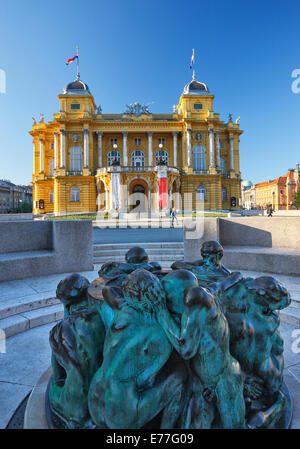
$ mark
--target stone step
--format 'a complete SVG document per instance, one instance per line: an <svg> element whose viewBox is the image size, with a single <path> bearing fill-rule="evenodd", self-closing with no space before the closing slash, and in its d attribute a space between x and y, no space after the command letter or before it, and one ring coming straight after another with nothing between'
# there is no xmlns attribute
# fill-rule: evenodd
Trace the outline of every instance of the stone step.
<svg viewBox="0 0 300 449"><path fill-rule="evenodd" d="M26 296L22 298L10 298L0 302L0 320L7 318L11 316L20 314L34 310L61 303L57 298L53 297L45 297L45 293L41 293L39 294ZM32 299L34 295L38 299Z"/></svg>
<svg viewBox="0 0 300 449"><path fill-rule="evenodd" d="M183 249L177 248L179 249L171 249L165 248L163 249L159 248L157 249L153 249L147 250L146 248L146 251L150 258L154 255L162 255L163 253L163 257L167 255L173 255L180 254L183 259L184 255ZM94 251L93 256L94 258L99 257L118 256L122 256L124 257L128 250L126 249L112 249L110 250L100 250Z"/></svg>
<svg viewBox="0 0 300 449"><path fill-rule="evenodd" d="M167 255L163 254L157 255L152 255L150 258L150 262L163 262L170 261L172 264L172 261L183 260L183 254L180 254L176 253L178 254ZM94 265L96 264L108 262L112 261L121 262L125 262L125 260L124 255L108 256L103 255L105 256L98 256L93 258L93 261Z"/></svg>
<svg viewBox="0 0 300 449"><path fill-rule="evenodd" d="M19 333L26 331L26 330L63 319L64 313L63 306L60 302L59 304L52 305L34 310L15 315L10 316L6 318L0 320L0 329L4 331L6 338L8 338Z"/></svg>
<svg viewBox="0 0 300 449"><path fill-rule="evenodd" d="M153 242L151 243L123 243L111 244L113 243L107 244L94 244L93 246L93 250L95 251L106 250L115 250L115 249L127 251L129 249L134 246L139 246L143 248L147 251L154 249L162 248L165 249L181 249L185 248L183 242Z"/></svg>
<svg viewBox="0 0 300 449"><path fill-rule="evenodd" d="M288 324L295 327L300 327L300 310L299 308L295 308L291 306L287 308L280 311L280 318L281 322Z"/></svg>

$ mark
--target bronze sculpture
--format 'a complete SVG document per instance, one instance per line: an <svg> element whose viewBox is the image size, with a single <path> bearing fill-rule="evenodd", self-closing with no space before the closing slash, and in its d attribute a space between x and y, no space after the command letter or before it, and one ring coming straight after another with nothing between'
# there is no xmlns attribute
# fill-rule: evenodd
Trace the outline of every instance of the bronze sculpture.
<svg viewBox="0 0 300 449"><path fill-rule="evenodd" d="M202 260L191 263L174 263L171 271L165 271L156 263L151 263L145 250L136 246L127 252L125 262L107 262L99 271L99 277L91 284L81 275L71 275L58 285L57 296L65 306L65 319L54 327L50 334L53 374L47 392L48 416L51 427L82 428L182 428L274 428L286 425L290 415L288 397L283 384L283 343L278 329L279 321L277 310L288 306L291 300L287 290L271 277L245 278L238 272L232 273L220 264L224 250L218 242L204 242L201 250Z"/></svg>

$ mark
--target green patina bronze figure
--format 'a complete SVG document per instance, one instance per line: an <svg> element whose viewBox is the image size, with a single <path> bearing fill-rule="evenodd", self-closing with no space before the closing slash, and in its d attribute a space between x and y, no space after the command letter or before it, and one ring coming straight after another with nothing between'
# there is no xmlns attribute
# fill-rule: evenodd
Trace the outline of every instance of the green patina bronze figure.
<svg viewBox="0 0 300 449"><path fill-rule="evenodd" d="M272 277L245 278L238 272L232 273L220 264L224 249L217 241L203 243L201 250L203 259L191 263L177 262L172 265L173 271L163 271L158 263L149 263L148 256L143 248L133 247L126 253L125 262L109 262L103 265L96 280L89 284L88 280L79 274L72 275L60 282L57 289L57 296L64 305L65 318L53 328L50 334L53 375L49 383L46 398L47 415L51 426L60 428L159 429L276 428L287 427L291 416L289 397L283 382L283 343L278 328L280 320L277 311L289 305L292 300L286 289Z"/></svg>
<svg viewBox="0 0 300 449"><path fill-rule="evenodd" d="M246 278L241 280L232 288L222 293L219 298L229 324L231 334L230 349L233 356L239 361L244 372L247 377L247 386L248 404L254 399L254 409L251 410L249 418L249 427L270 427L278 418L285 404L284 396L281 390L282 386L284 362L283 357L283 342L278 329L280 322L277 311L289 306L291 299L287 290L277 281L272 277L260 277L256 279ZM255 400L260 400L255 405Z"/></svg>
<svg viewBox="0 0 300 449"><path fill-rule="evenodd" d="M156 306L165 302L165 293L158 278L144 269L138 269L129 275L122 286L124 298L117 296L111 287L104 287L103 294L105 299L115 311L115 316L111 326L106 336L103 354L103 363L93 378L89 391L89 408L94 423L100 428L142 428L161 413L160 428L174 428L183 406L187 375L185 364L172 351L172 347L156 319L154 312Z"/></svg>
<svg viewBox="0 0 300 449"><path fill-rule="evenodd" d="M52 351L52 361L53 375L49 387L49 399L52 416L52 421L58 423L58 427L73 428L93 427L89 415L87 397L90 383L93 376L101 364L105 334L104 326L97 311L88 304L87 293L89 282L85 277L75 274L61 281L57 288L57 296L64 305L65 319L56 325L50 332L50 344Z"/></svg>
<svg viewBox="0 0 300 449"><path fill-rule="evenodd" d="M202 244L201 251L202 259L191 262L187 262L179 261L175 262L170 266L174 270L185 269L193 272L197 278L200 286L206 287L213 282L220 281L224 279L232 273L220 263L223 256L223 248L218 241L207 241Z"/></svg>
<svg viewBox="0 0 300 449"><path fill-rule="evenodd" d="M188 428L213 428L214 424L223 428L246 428L245 417L245 404L243 394L243 382L241 370L238 362L231 355L229 349L229 330L227 321L220 306L214 296L209 290L199 287L190 287L185 290L184 299L184 309L179 328L162 302L157 309L157 317L173 346L183 358L190 361L194 380L192 399L193 417L188 424ZM220 423L214 423L216 416L216 410L220 419ZM194 410L198 410L197 415Z"/></svg>
<svg viewBox="0 0 300 449"><path fill-rule="evenodd" d="M143 248L139 247L134 247L126 252L125 258L126 262L110 262L104 263L98 273L100 277L101 277L105 280L107 285L115 285L119 286L123 283L127 276L135 270L143 268L157 275L161 275L161 267L158 263L154 262L149 262L149 258L146 252Z"/></svg>

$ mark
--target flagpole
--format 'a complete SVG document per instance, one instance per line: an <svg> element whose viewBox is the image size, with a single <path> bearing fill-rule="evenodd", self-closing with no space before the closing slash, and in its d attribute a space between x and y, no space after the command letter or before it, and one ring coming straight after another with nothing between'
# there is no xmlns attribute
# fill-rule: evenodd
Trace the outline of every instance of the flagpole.
<svg viewBox="0 0 300 449"><path fill-rule="evenodd" d="M194 48L193 51L193 80L197 79L195 77L195 61Z"/></svg>
<svg viewBox="0 0 300 449"><path fill-rule="evenodd" d="M77 48L77 79L78 81L80 77L79 72L79 49L77 45L76 50Z"/></svg>

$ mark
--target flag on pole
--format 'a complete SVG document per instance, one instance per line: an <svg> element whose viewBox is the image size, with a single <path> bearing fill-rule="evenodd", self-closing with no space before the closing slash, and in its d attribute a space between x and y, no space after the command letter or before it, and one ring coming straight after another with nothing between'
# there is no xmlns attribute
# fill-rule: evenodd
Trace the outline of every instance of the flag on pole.
<svg viewBox="0 0 300 449"><path fill-rule="evenodd" d="M70 65L73 61L77 59L78 61L78 49L74 57L67 60L66 65Z"/></svg>
<svg viewBox="0 0 300 449"><path fill-rule="evenodd" d="M192 69L194 65L194 48L193 51L191 58L190 65L190 69Z"/></svg>

